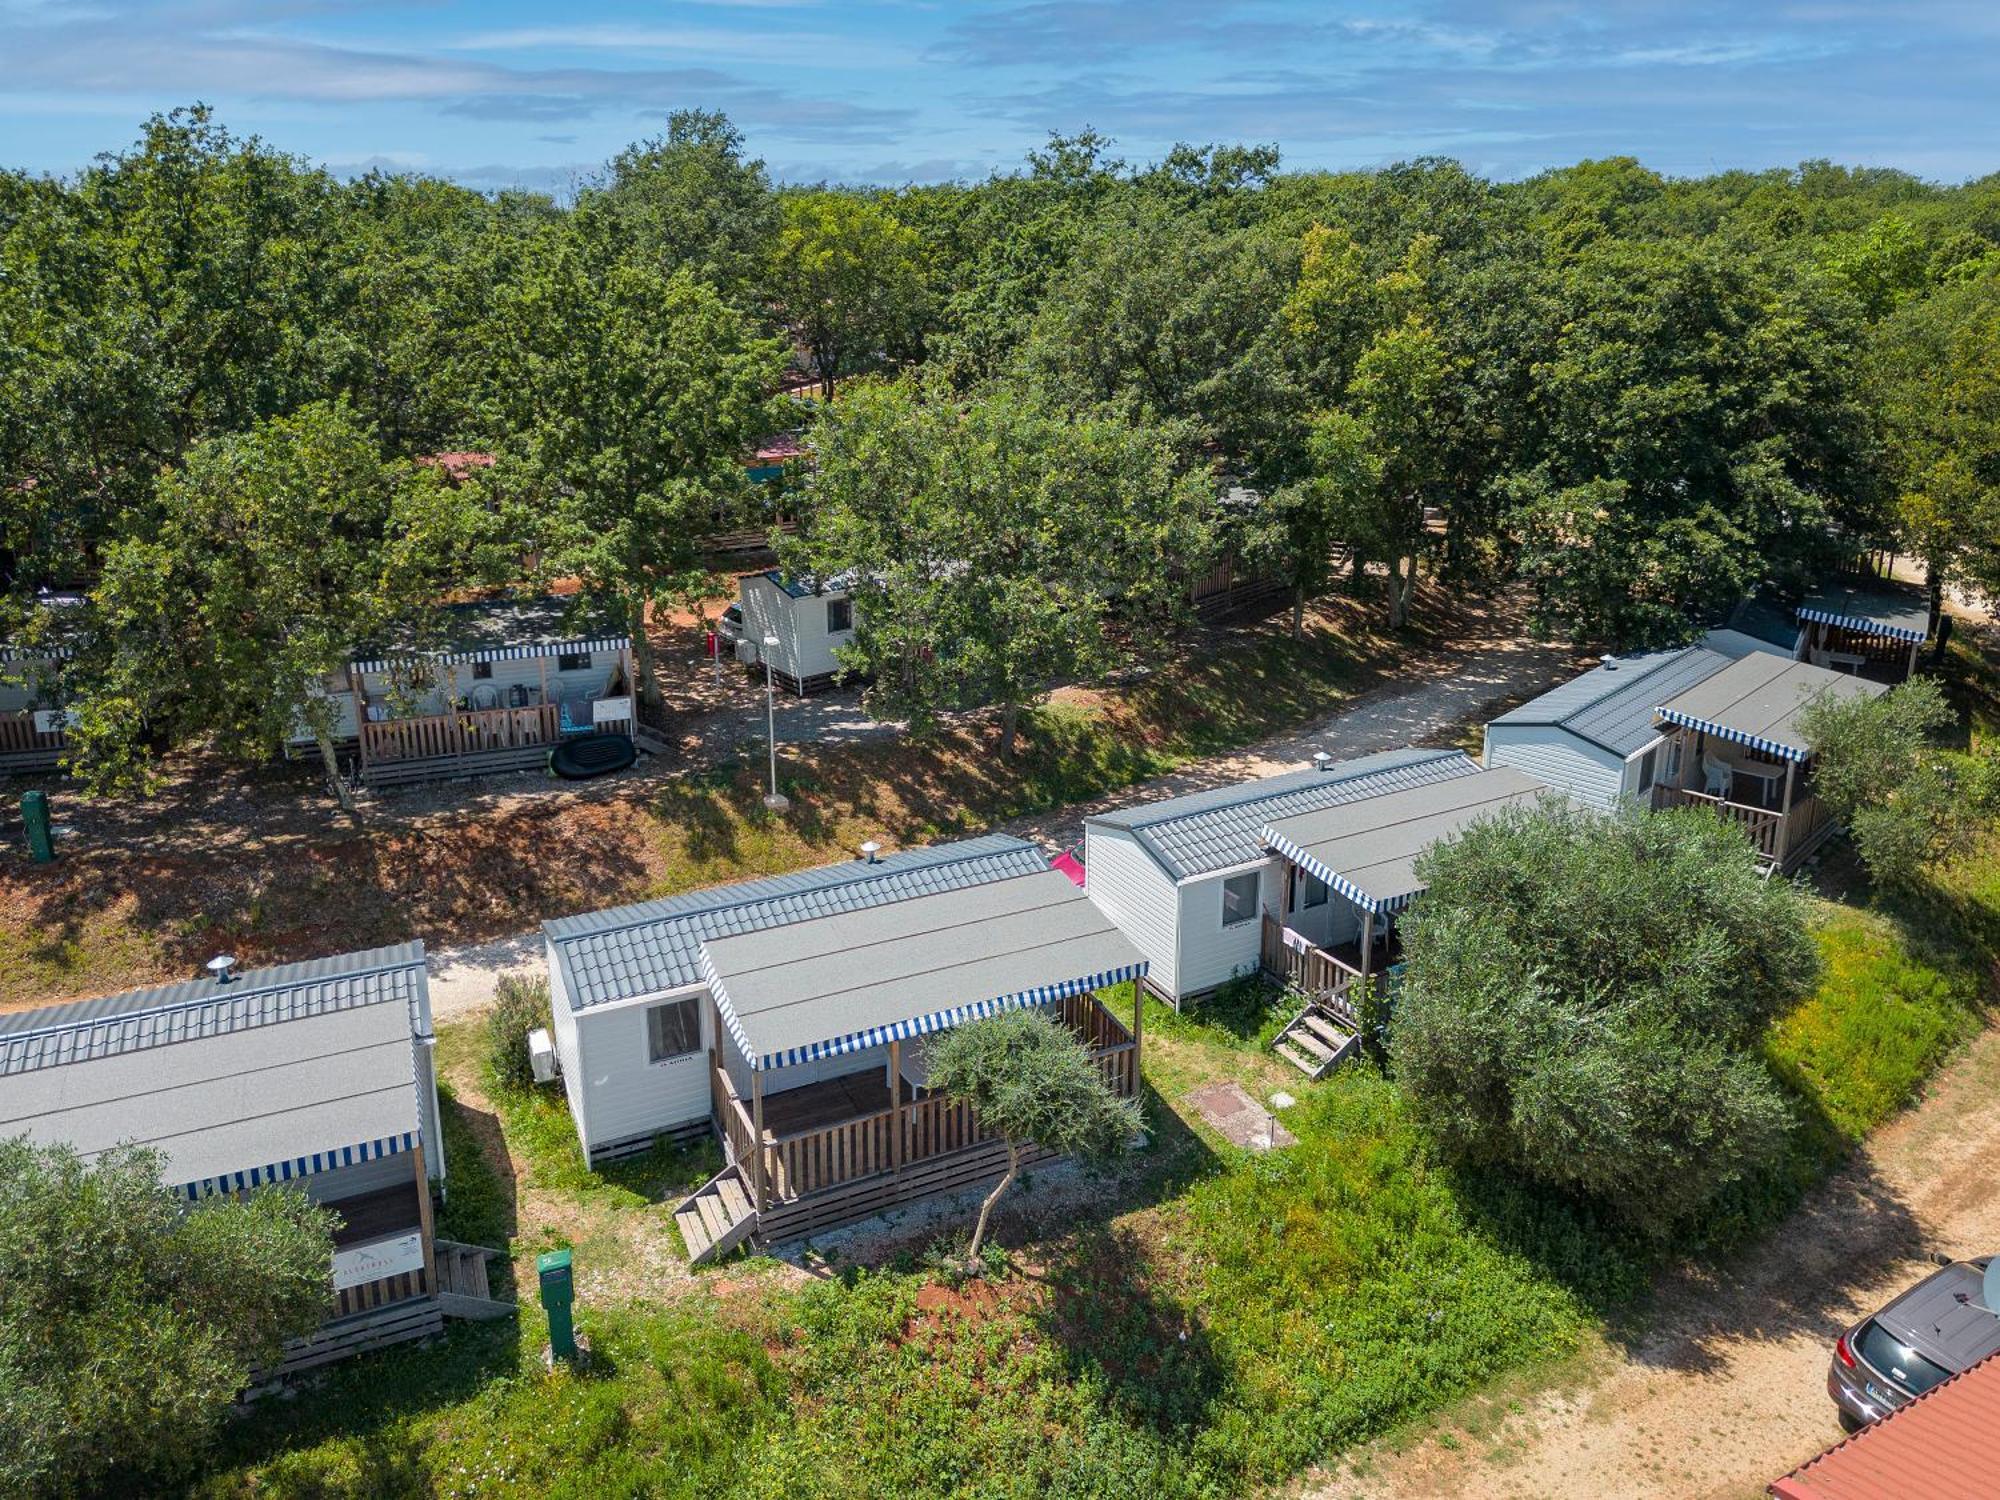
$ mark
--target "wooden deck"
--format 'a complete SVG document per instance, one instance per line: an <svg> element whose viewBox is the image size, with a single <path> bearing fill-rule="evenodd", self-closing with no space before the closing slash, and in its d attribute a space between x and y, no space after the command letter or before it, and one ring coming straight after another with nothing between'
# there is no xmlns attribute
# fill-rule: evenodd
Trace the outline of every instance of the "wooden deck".
<svg viewBox="0 0 2000 1500"><path fill-rule="evenodd" d="M359 741L362 780L369 785L388 785L413 781L491 774L537 767L565 736L558 703L486 710L475 710L362 723ZM592 712L590 702L572 703L571 714L588 726ZM630 734L636 725L627 719L590 727Z"/></svg>
<svg viewBox="0 0 2000 1500"><path fill-rule="evenodd" d="M1263 915L1260 951L1261 965L1266 972L1315 998L1330 999L1341 998L1364 977L1360 966L1358 949L1348 959L1313 945L1286 941L1286 928L1267 912Z"/></svg>
<svg viewBox="0 0 2000 1500"><path fill-rule="evenodd" d="M54 768L67 745L67 736L63 731L43 732L36 729L32 710L0 713L0 771L28 771Z"/></svg>
<svg viewBox="0 0 2000 1500"><path fill-rule="evenodd" d="M759 1101L742 1099L717 1057L711 1056L712 1108L729 1160L742 1169L764 1223L760 1236L768 1243L867 1217L893 1204L962 1186L986 1173L1000 1139L985 1129L971 1109L901 1080L900 1097L892 1100L885 1068L870 1068L762 1097L763 1129L760 1151L754 1116ZM1137 1092L1139 1042L1122 1021L1087 994L1060 1002L1061 1019L1088 1045L1111 1087L1123 1098Z"/></svg>
<svg viewBox="0 0 2000 1500"><path fill-rule="evenodd" d="M1654 807L1703 806L1742 828L1763 864L1782 873L1791 869L1833 832L1831 816L1818 797L1807 794L1796 799L1790 809L1783 812L1750 806L1690 788L1662 786L1655 788Z"/></svg>

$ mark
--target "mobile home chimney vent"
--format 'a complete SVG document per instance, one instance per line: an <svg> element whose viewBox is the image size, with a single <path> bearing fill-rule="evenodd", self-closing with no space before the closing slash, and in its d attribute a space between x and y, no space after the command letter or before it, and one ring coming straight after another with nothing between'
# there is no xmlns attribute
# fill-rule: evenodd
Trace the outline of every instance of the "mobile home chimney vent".
<svg viewBox="0 0 2000 1500"><path fill-rule="evenodd" d="M234 955L217 955L209 960L205 966L210 977L218 984L226 984L232 981L237 960Z"/></svg>
<svg viewBox="0 0 2000 1500"><path fill-rule="evenodd" d="M1319 772L1325 772L1332 763L1332 758L1326 751L1320 750L1314 752L1311 758L1315 770Z"/></svg>
<svg viewBox="0 0 2000 1500"><path fill-rule="evenodd" d="M877 857L881 847L877 841L871 839L863 842L860 846L860 852L865 861L870 864L878 863Z"/></svg>

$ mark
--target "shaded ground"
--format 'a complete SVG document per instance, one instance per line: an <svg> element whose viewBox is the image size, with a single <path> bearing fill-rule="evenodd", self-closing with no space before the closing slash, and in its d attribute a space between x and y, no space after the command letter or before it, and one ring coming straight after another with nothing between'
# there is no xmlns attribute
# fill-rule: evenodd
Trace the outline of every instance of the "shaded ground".
<svg viewBox="0 0 2000 1500"><path fill-rule="evenodd" d="M762 742L749 740L711 762L655 757L636 773L577 786L514 776L370 799L358 824L337 816L304 767L206 773L185 766L158 798L87 802L62 783L52 785L61 857L52 867L28 863L16 825L0 833L0 1008L30 1005L182 977L219 950L254 965L422 936L437 951L441 1010L479 1004L499 972L533 963L530 934L544 918L829 861L871 837L897 848L1006 827L1060 840L1076 821L1040 812L1094 799L1117 802L1253 773L1258 764L1301 759L1319 743L1341 754L1422 738L1539 671L1552 680L1570 665L1559 650L1519 646L1519 604L1452 601L1433 590L1409 632L1386 636L1374 606L1338 598L1314 613L1306 640L1290 642L1280 619L1225 630L1167 667L1112 687L1065 690L1027 725L1021 757L1000 762L990 715L968 715L922 743L879 738L780 746L780 775L795 806L782 820L764 812ZM1370 688L1338 738L1327 738L1327 723ZM799 712L835 720L850 710L815 699ZM1247 760L1230 749L1248 742L1264 747ZM698 661L694 631L685 628L685 650Z"/></svg>
<svg viewBox="0 0 2000 1500"><path fill-rule="evenodd" d="M1634 1324L1642 1331L1566 1372L1566 1382L1539 1391L1505 1392L1472 1402L1413 1444L1373 1444L1308 1491L1324 1500L1439 1500L1443 1497L1671 1497L1676 1500L1750 1496L1842 1435L1823 1385L1833 1340L1851 1322L1929 1272L1932 1251L1962 1257L2000 1250L2000 1030L1989 1030L1939 1079L1921 1106L1883 1129L1781 1229L1727 1266L1670 1277Z"/></svg>

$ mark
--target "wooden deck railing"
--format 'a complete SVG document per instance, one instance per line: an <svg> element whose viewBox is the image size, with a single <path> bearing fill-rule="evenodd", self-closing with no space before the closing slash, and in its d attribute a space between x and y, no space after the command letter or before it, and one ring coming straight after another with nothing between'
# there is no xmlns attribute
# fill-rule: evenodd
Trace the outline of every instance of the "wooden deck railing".
<svg viewBox="0 0 2000 1500"><path fill-rule="evenodd" d="M971 1107L934 1095L826 1126L780 1136L765 1132L764 1153L767 1198L772 1202L785 1202L998 1139L983 1127ZM1121 1021L1087 994L1063 1002L1063 1020L1089 1044L1109 1086L1122 1097L1133 1097L1137 1087L1135 1040ZM748 1164L755 1127L723 1068L713 1066L714 1100L735 1160Z"/></svg>
<svg viewBox="0 0 2000 1500"><path fill-rule="evenodd" d="M45 732L36 729L32 709L0 713L0 753L37 752L60 750L66 746L66 735L63 731Z"/></svg>
<svg viewBox="0 0 2000 1500"><path fill-rule="evenodd" d="M360 740L363 760L369 763L454 756L554 743L560 736L560 707L554 703L516 708L475 710L362 723Z"/></svg>
<svg viewBox="0 0 2000 1500"><path fill-rule="evenodd" d="M1681 805L1703 806L1743 828L1760 857L1775 863L1781 862L1788 851L1785 814L1734 802L1712 794L1687 788L1662 787L1656 806L1669 807Z"/></svg>
<svg viewBox="0 0 2000 1500"><path fill-rule="evenodd" d="M1317 946L1308 945L1303 950L1285 942L1283 925L1267 913L1262 918L1260 953L1262 967L1271 974L1311 995L1337 998L1363 977L1361 971Z"/></svg>

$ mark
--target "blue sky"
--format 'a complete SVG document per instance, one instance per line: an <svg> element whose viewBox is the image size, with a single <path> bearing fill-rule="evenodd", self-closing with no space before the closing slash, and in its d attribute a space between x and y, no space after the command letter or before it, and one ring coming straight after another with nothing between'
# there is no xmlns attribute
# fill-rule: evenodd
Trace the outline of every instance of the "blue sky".
<svg viewBox="0 0 2000 1500"><path fill-rule="evenodd" d="M952 5L896 0L738 0L646 5L609 0L374 3L346 0L0 0L0 165L63 173L128 142L147 113L202 98L233 128L346 172L374 164L440 173L480 187L519 185L563 191L683 105L726 110L781 179L893 182L972 176L1014 164L1049 131L1096 125L1133 161L1152 160L1174 141L1276 141L1292 167L1365 167L1420 154L1453 155L1484 174L1509 178L1589 157L1628 153L1669 174L1788 164L1818 156L1954 181L2000 169L2000 0L1518 0L1292 4L1269 0L996 0Z"/></svg>

